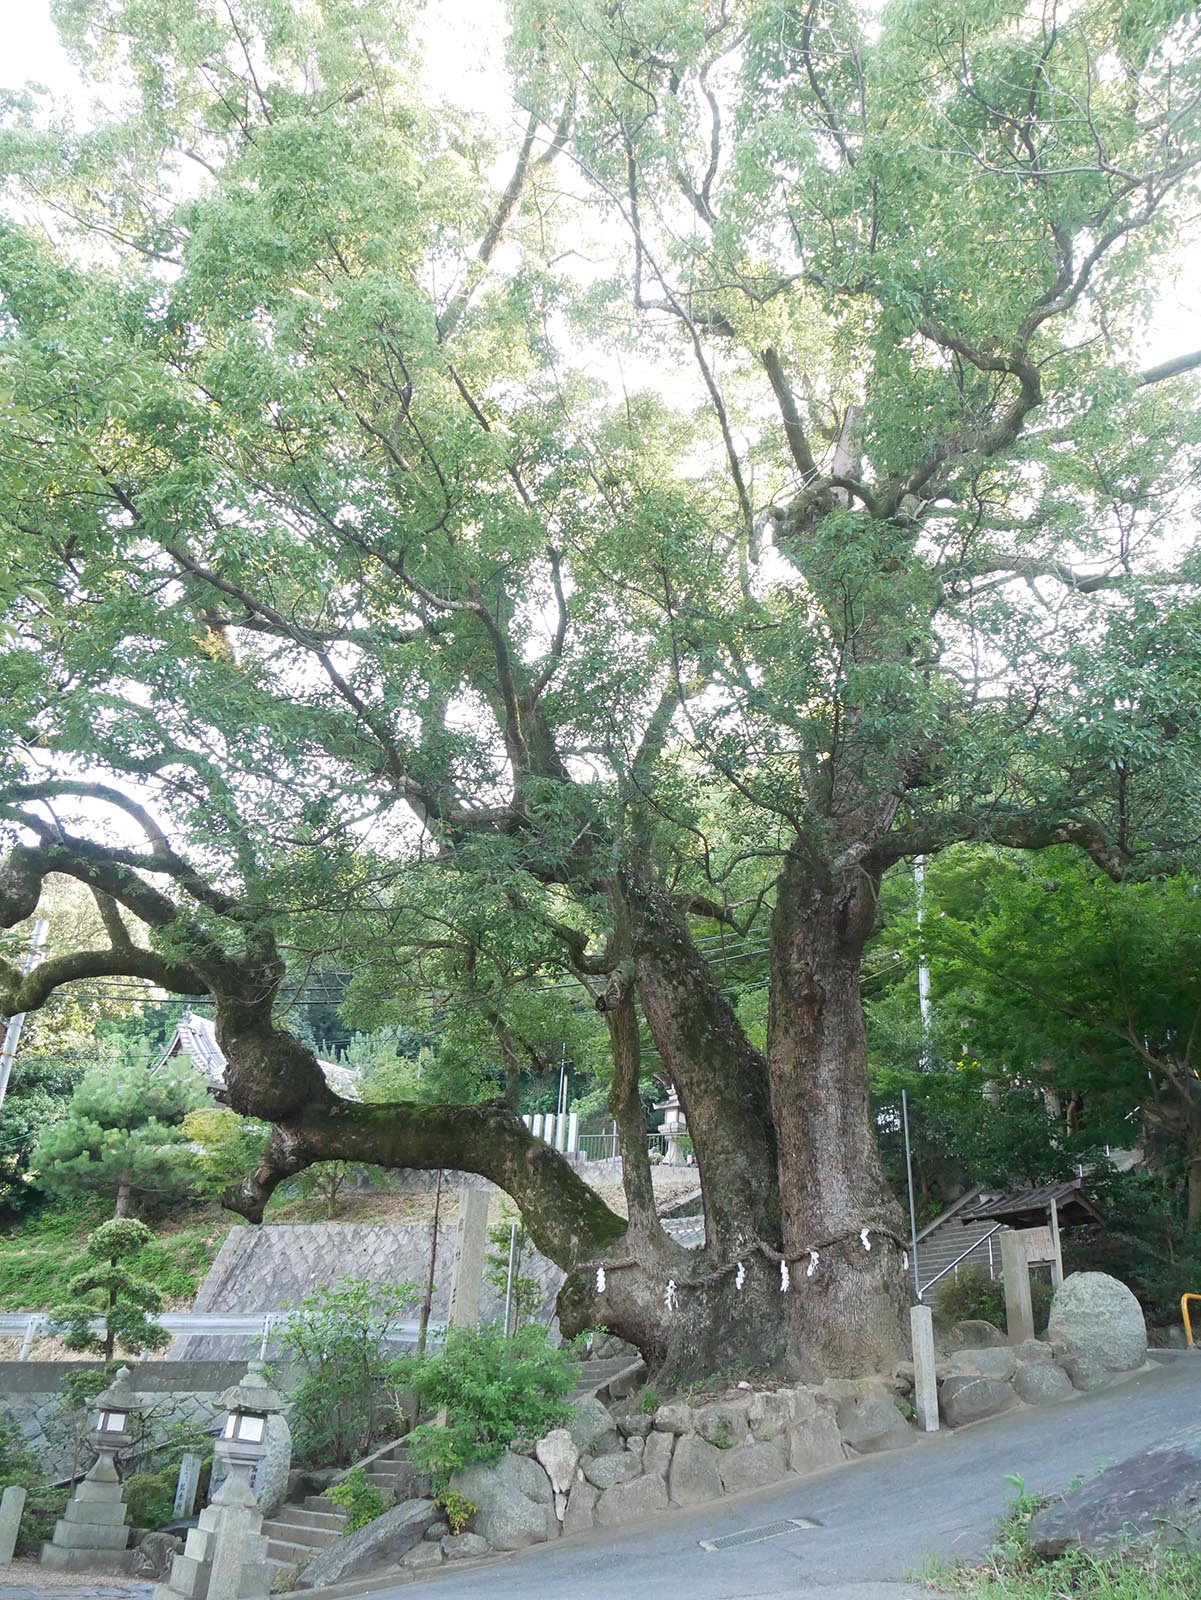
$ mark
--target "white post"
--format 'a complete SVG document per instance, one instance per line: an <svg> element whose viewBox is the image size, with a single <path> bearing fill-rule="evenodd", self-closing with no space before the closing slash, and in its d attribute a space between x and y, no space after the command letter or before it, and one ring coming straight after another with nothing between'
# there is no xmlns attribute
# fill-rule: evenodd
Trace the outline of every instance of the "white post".
<svg viewBox="0 0 1201 1600"><path fill-rule="evenodd" d="M1053 1249L1052 1274L1053 1287L1057 1288L1063 1283L1063 1261L1057 1201L1052 1197L1050 1211L1050 1220Z"/></svg>
<svg viewBox="0 0 1201 1600"><path fill-rule="evenodd" d="M26 1327L18 1358L21 1362L28 1359L34 1341L40 1331L42 1320L41 1315L35 1314L29 1317Z"/></svg>
<svg viewBox="0 0 1201 1600"><path fill-rule="evenodd" d="M25 1018L25 1013L17 1013L9 1019L0 1053L0 1107L2 1107ZM34 924L30 945L21 963L21 977L27 976L39 962L41 950L45 943L49 929L49 920L38 919Z"/></svg>
<svg viewBox="0 0 1201 1600"><path fill-rule="evenodd" d="M568 1122L567 1151L571 1154L578 1154L579 1148L579 1113L574 1111L569 1114Z"/></svg>
<svg viewBox="0 0 1201 1600"><path fill-rule="evenodd" d="M543 1132L543 1114L534 1114L532 1120L532 1133L535 1138L542 1138Z"/></svg>
<svg viewBox="0 0 1201 1600"><path fill-rule="evenodd" d="M527 1130L531 1130L532 1118L530 1114L523 1114L521 1119Z"/></svg>
<svg viewBox="0 0 1201 1600"><path fill-rule="evenodd" d="M560 1111L555 1117L554 1142L554 1148L560 1152L564 1152L566 1148L567 1134L567 1115Z"/></svg>
<svg viewBox="0 0 1201 1600"><path fill-rule="evenodd" d="M937 1431L939 1426L935 1350L931 1307L919 1303L910 1308L911 1339L913 1351L915 1392L914 1399L920 1427L926 1432Z"/></svg>

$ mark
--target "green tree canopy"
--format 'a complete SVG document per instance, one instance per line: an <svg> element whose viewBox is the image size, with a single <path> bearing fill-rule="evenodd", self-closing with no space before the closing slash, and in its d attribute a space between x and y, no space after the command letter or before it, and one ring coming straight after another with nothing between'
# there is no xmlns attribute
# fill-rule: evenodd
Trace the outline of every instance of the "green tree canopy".
<svg viewBox="0 0 1201 1600"><path fill-rule="evenodd" d="M43 1129L31 1159L40 1187L55 1195L104 1195L113 1201L117 1217L126 1216L133 1205L158 1204L186 1193L191 1180L182 1124L187 1113L205 1102L207 1095L201 1075L186 1061L169 1061L157 1070L126 1062L92 1069L83 1075L62 1118Z"/></svg>
<svg viewBox="0 0 1201 1600"><path fill-rule="evenodd" d="M421 73L414 13L387 0L75 0L65 34L85 70L122 88L88 131L14 95L0 148L12 191L0 251L0 376L7 421L0 504L18 569L0 675L10 734L1 798L10 840L0 921L29 917L48 873L70 874L98 894L108 937L26 979L5 967L6 1007L35 1007L60 985L111 973L214 998L233 1108L275 1125L266 1156L229 1200L257 1219L278 1182L318 1160L468 1167L516 1197L539 1244L571 1269L559 1312L569 1328L607 1322L675 1372L744 1357L848 1371L886 1367L900 1339L903 1241L870 1116L859 970L888 868L963 841L1078 848L1115 879L1165 871L1199 836L1198 575L1187 526L1196 490L1195 351L1149 368L1137 355L1161 270L1186 244L1200 158L1197 19L1170 7L1101 0L1067 22L1012 0L821 4L512 1L508 72L515 138L435 99ZM307 963L353 967L348 1005L408 997L490 1029L507 1066L506 1099L341 1104L282 1017ZM565 996L534 1016L536 978L566 973L603 1026L629 1216L620 1218L527 1135L514 1113L523 1048L577 1013ZM705 1188L706 1250L688 1257L657 1226L639 1096L644 1030L685 1106ZM770 945L763 1049L730 1006L714 931ZM824 1266L799 1294L779 1295L779 1257L807 1263L816 1247Z"/></svg>

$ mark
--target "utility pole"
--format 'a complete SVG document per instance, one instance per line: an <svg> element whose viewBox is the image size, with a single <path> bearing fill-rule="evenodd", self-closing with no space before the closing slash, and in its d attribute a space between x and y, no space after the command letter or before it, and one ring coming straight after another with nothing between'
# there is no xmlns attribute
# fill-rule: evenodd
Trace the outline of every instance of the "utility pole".
<svg viewBox="0 0 1201 1600"><path fill-rule="evenodd" d="M0 1051L0 1108L2 1108L26 1014L22 1012L14 1015L9 1019ZM49 929L49 920L39 919L35 921L29 947L21 963L22 978L28 975L38 963Z"/></svg>

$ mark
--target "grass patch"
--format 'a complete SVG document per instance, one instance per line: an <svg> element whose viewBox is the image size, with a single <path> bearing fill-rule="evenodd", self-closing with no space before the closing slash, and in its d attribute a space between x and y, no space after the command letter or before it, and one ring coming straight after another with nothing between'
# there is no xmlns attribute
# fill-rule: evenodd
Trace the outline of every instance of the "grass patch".
<svg viewBox="0 0 1201 1600"><path fill-rule="evenodd" d="M1201 1550L1129 1550L1100 1558L1072 1550L1053 1560L1042 1559L1030 1546L1028 1529L1031 1518L1046 1501L1026 1492L1020 1480L1014 1479L1016 1494L993 1548L980 1567L938 1566L923 1573L935 1589L976 1600L1197 1600L1201 1593Z"/></svg>
<svg viewBox="0 0 1201 1600"><path fill-rule="evenodd" d="M80 1252L88 1234L112 1214L106 1206L44 1207L4 1233L0 1252L0 1311L46 1310L64 1298L70 1264ZM155 1239L129 1259L132 1269L149 1280L163 1296L165 1309L189 1308L199 1286L229 1228L231 1218L215 1208L191 1206L186 1223L167 1221L154 1224Z"/></svg>
<svg viewBox="0 0 1201 1600"><path fill-rule="evenodd" d="M970 1596L974 1600L1196 1600L1201 1593L1201 1552L1164 1551L1143 1555L1127 1554L1097 1559L1077 1551L1038 1565L1008 1567L991 1562L978 1569L959 1569L937 1575L938 1586L950 1592Z"/></svg>

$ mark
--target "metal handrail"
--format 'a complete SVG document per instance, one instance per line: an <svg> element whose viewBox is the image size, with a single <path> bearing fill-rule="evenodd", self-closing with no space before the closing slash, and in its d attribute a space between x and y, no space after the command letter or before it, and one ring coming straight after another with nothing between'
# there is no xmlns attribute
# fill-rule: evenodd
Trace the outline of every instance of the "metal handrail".
<svg viewBox="0 0 1201 1600"><path fill-rule="evenodd" d="M998 1222L983 1235L976 1240L947 1266L933 1278L919 1288L918 1295L919 1301L924 1299L928 1290L938 1283L951 1272L965 1259L1002 1229L1003 1224Z"/></svg>
<svg viewBox="0 0 1201 1600"><path fill-rule="evenodd" d="M1190 1314L1188 1307L1188 1301L1196 1301L1201 1302L1201 1294L1193 1293L1184 1293L1181 1298L1181 1311L1188 1348L1193 1349L1195 1345Z"/></svg>

